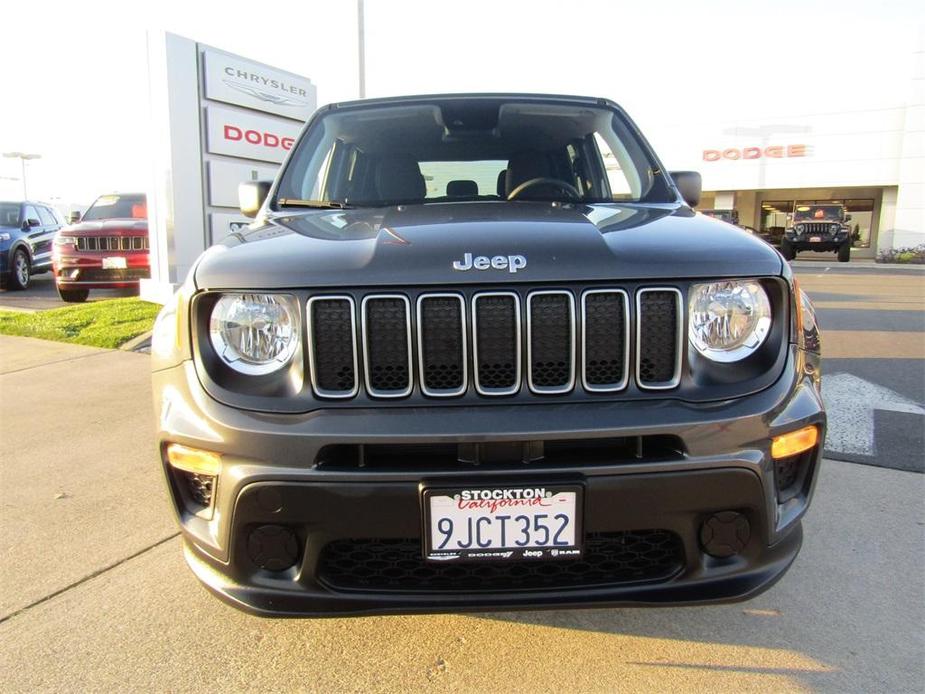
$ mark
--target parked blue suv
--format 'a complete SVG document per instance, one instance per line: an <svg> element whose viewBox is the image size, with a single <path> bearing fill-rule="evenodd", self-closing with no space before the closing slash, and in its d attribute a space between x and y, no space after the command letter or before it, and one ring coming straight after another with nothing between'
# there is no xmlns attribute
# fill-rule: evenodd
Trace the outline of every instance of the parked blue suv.
<svg viewBox="0 0 925 694"><path fill-rule="evenodd" d="M0 201L0 289L24 289L28 287L32 275L47 272L52 269L52 247L55 234L65 224L59 212L47 204L29 201L15 202Z"/></svg>

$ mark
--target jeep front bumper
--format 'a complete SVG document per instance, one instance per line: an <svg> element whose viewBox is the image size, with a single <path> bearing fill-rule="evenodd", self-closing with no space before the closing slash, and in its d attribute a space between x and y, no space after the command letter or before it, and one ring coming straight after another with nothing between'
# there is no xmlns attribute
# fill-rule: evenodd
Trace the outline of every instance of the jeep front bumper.
<svg viewBox="0 0 925 694"><path fill-rule="evenodd" d="M298 415L248 412L217 403L203 391L191 361L153 374L159 450L184 539L186 559L202 583L229 603L256 614L306 616L585 606L706 603L749 598L773 584L793 562L801 544L800 520L811 499L825 432L825 416L819 390L818 356L792 347L786 370L773 386L748 397L699 405L671 399L590 403L320 410ZM416 549L422 538L421 488L426 486L538 484L574 483L584 488L583 530L587 542L610 542L604 561L583 560L569 568L518 567L507 580L503 569L465 566L454 572L424 563ZM579 455L539 464L443 465L418 457L407 466L318 465L319 452L330 446L414 447L538 441L653 440L670 436L681 442L676 456L639 448L639 455L591 460ZM167 463L165 450L170 442L218 453L223 460L209 509L192 507L176 471ZM778 489L781 470L770 457L771 438L809 425L819 426L819 444L793 464L799 467L788 494ZM740 545L729 557L711 547L704 526L735 517ZM291 552L292 564L278 569L255 554L254 532L277 534L283 542L262 541L267 552Z"/></svg>

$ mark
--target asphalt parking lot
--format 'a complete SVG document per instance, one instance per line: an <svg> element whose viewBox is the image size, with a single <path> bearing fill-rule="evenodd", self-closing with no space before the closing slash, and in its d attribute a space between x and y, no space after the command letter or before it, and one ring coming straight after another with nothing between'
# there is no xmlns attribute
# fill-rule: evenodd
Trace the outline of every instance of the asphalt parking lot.
<svg viewBox="0 0 925 694"><path fill-rule="evenodd" d="M823 329L827 398L851 412L837 441L827 443L830 458L824 462L814 504L805 522L805 546L790 572L772 589L750 602L720 607L561 611L312 620L261 619L239 613L206 594L186 568L151 445L152 418L146 355L0 336L0 399L4 403L0 519L0 677L4 691L68 690L283 691L555 691L798 691L919 692L925 679L925 507L925 476L915 471L921 459L925 381L925 274L797 264L799 279L817 303Z"/></svg>
<svg viewBox="0 0 925 694"><path fill-rule="evenodd" d="M37 311L62 307L68 305L59 298L51 272L39 275L33 276L29 288L24 291L10 291L0 290L0 310ZM91 291L88 301L98 301L106 299L136 295L137 290L129 289L102 289Z"/></svg>

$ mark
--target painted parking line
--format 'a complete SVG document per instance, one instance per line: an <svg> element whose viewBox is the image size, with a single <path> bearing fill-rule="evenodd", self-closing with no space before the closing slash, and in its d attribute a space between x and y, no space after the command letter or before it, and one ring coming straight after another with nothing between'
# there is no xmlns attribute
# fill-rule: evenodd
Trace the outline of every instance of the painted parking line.
<svg viewBox="0 0 925 694"><path fill-rule="evenodd" d="M857 456L876 457L878 453L875 420L875 411L902 413L925 416L925 407L918 403L890 389L849 373L837 373L824 377L822 387L823 397L827 407L828 419L828 430L825 446L828 456L843 459L839 454ZM910 456L921 457L921 450L908 452Z"/></svg>
<svg viewBox="0 0 925 694"><path fill-rule="evenodd" d="M925 360L925 332L845 330L827 330L823 328L822 333L823 358L920 359Z"/></svg>

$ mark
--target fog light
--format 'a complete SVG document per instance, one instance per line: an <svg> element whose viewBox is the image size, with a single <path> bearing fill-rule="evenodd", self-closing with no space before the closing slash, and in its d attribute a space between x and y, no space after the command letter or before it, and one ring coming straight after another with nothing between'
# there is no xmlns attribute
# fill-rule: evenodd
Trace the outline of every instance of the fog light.
<svg viewBox="0 0 925 694"><path fill-rule="evenodd" d="M211 508L213 504L216 482L221 470L221 456L216 453L188 447L178 444L169 444L167 448L167 460L175 471L175 477L183 488L181 494L190 512L207 518L211 517Z"/></svg>
<svg viewBox="0 0 925 694"><path fill-rule="evenodd" d="M777 459L793 456L813 448L818 443L818 426L812 425L798 430L774 437L772 441L771 452L772 458Z"/></svg>

